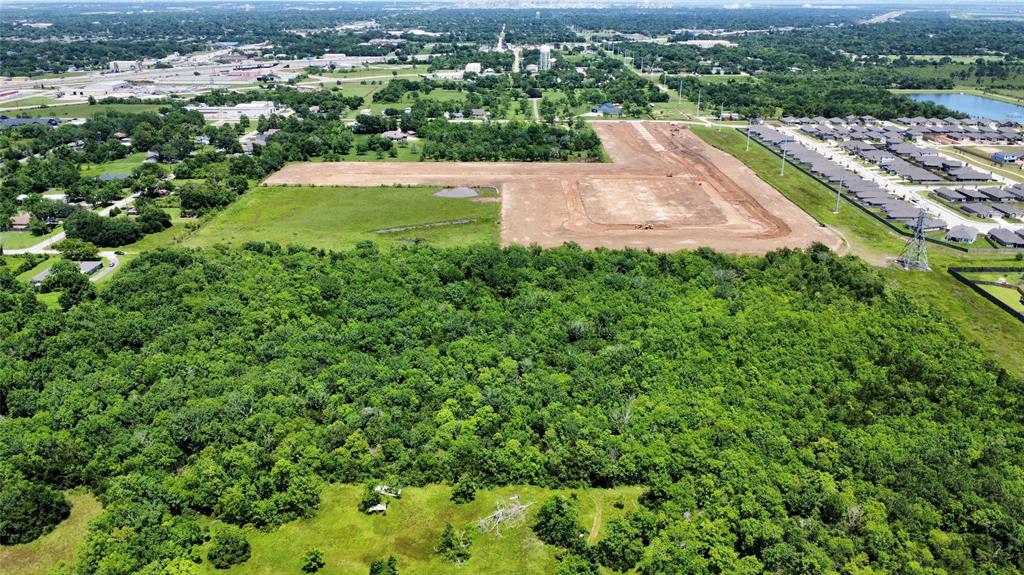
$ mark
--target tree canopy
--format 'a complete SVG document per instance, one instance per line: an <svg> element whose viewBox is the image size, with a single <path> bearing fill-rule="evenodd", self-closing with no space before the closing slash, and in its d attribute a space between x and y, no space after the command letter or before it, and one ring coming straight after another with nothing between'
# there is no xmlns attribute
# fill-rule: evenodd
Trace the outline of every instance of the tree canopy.
<svg viewBox="0 0 1024 575"><path fill-rule="evenodd" d="M0 364L0 470L19 492L34 492L48 502L56 490L86 485L105 503L81 551L77 574L156 573L173 560L192 555L208 536L196 513L239 525L272 526L317 512L321 482L371 482L394 476L407 486L471 478L480 485L527 483L548 486L646 485L642 509L610 527L597 547L596 560L617 568L635 563L641 573L822 573L863 570L898 573L914 563L929 573L1011 573L1022 569L1021 383L984 358L952 325L892 287L857 259L837 256L825 249L774 252L763 258L727 256L704 250L667 255L632 251L480 247L440 250L421 245L382 251L370 243L340 254L257 243L240 249L146 251L96 293L60 311L46 308L6 270L0 270L0 340L7 359ZM61 517L59 511L6 527L13 537L29 540Z"/></svg>

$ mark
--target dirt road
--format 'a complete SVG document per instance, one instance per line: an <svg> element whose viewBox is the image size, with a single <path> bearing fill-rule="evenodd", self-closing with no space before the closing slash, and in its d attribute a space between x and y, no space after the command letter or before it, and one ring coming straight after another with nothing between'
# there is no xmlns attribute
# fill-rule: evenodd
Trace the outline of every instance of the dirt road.
<svg viewBox="0 0 1024 575"><path fill-rule="evenodd" d="M816 241L838 250L842 244L840 237L819 225L733 157L704 143L684 126L652 122L593 122L612 163L303 163L290 165L266 179L266 184L361 186L404 184L494 186L502 190L502 244L537 244L548 247L574 242L584 247L633 248L673 251L704 246L727 252L760 254L782 247L806 247Z"/></svg>

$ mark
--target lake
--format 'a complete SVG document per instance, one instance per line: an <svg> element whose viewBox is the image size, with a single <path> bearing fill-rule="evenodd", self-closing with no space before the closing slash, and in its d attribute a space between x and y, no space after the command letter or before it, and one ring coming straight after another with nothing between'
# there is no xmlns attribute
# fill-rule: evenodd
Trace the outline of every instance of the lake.
<svg viewBox="0 0 1024 575"><path fill-rule="evenodd" d="M973 117L982 117L998 121L1010 120L1024 122L1024 106L1013 104L969 94L957 93L919 93L906 95L916 101L925 101L937 104Z"/></svg>

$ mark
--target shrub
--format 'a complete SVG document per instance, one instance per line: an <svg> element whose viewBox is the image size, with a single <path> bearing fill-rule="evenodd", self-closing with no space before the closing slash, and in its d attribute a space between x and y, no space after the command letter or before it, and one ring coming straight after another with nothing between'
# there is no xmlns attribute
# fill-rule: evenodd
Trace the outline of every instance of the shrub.
<svg viewBox="0 0 1024 575"><path fill-rule="evenodd" d="M55 526L69 516L71 507L64 496L59 492L42 483L32 482L13 472L4 473L0 470L0 545L11 545L29 542L50 531Z"/></svg>
<svg viewBox="0 0 1024 575"><path fill-rule="evenodd" d="M536 521L532 527L539 539L548 544L570 549L578 549L582 547L582 541L581 537L584 532L578 522L578 515L574 504L560 496L553 496L545 501L539 509Z"/></svg>
<svg viewBox="0 0 1024 575"><path fill-rule="evenodd" d="M313 548L306 553L304 557L302 569L303 573L315 573L321 570L325 565L324 557L322 551L316 548Z"/></svg>
<svg viewBox="0 0 1024 575"><path fill-rule="evenodd" d="M434 550L436 554L440 555L446 559L460 565L470 558L469 548L472 542L468 537L455 531L452 525L448 522Z"/></svg>
<svg viewBox="0 0 1024 575"><path fill-rule="evenodd" d="M214 531L211 547L207 555L208 560L216 569L226 569L234 565L243 563L249 559L251 552L250 545L241 530L232 526L224 526Z"/></svg>
<svg viewBox="0 0 1024 575"><path fill-rule="evenodd" d="M466 478L462 478L453 486L451 500L456 503L461 504L470 502L474 500L477 486L473 480Z"/></svg>

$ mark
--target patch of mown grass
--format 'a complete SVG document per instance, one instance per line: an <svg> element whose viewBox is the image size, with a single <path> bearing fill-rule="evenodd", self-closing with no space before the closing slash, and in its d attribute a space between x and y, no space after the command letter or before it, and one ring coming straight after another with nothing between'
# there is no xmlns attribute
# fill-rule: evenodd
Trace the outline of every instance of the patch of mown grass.
<svg viewBox="0 0 1024 575"><path fill-rule="evenodd" d="M292 244L331 249L344 249L366 240L388 243L423 240L434 245L447 246L497 242L500 202L435 197L438 186L402 187L282 187L258 188L251 190L185 241L185 245L202 247L218 244L239 245L249 241L274 241L284 245ZM469 219L469 223L452 223L444 225L428 225ZM395 228L409 228L383 233L378 232Z"/></svg>
<svg viewBox="0 0 1024 575"><path fill-rule="evenodd" d="M17 110L9 115L16 116L39 117L74 118L79 117L87 118L104 111L117 111L131 113L138 113L158 110L162 106L158 104L98 104L92 105L85 103L58 105L52 105L45 107Z"/></svg>
<svg viewBox="0 0 1024 575"><path fill-rule="evenodd" d="M81 172L82 177L95 177L105 173L122 174L130 174L133 169L141 165L146 157L146 152L137 152L129 155L123 158L99 164L91 164L83 165Z"/></svg>

